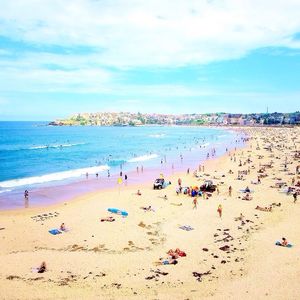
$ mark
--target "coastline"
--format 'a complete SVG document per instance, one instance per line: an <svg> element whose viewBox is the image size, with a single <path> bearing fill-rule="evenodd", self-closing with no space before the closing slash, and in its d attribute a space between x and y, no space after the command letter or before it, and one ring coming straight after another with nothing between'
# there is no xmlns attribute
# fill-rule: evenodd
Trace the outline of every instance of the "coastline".
<svg viewBox="0 0 300 300"><path fill-rule="evenodd" d="M269 189L274 174L289 182L292 176L280 171L283 158L282 150L274 149L274 155L282 156L274 164L273 169L267 170L269 177L264 178L261 185L251 185L251 180L256 180L258 165L269 163L270 152L262 148L267 135L280 137L283 131L291 146L290 138L300 133L296 128L292 134L291 129L273 129L271 133L261 129L256 129L250 134L253 138L247 147L236 151L237 162L233 163L227 155L205 162L205 172L201 172L200 180L184 172L174 174L171 180L175 183L161 191L153 191L152 185L127 186L123 191L113 190L97 192L79 197L68 203L19 211L1 212L1 227L6 227L0 233L5 242L0 253L0 262L3 267L0 272L0 286L5 299L14 299L22 294L24 299L67 298L139 299L141 296L146 299L249 299L254 296L260 299L268 296L274 299L281 299L284 294L287 299L295 299L300 292L297 283L297 277L300 269L297 254L297 246L300 242L297 218L300 212L299 203L293 204L291 197L280 194L277 189ZM192 198L184 195L177 196L175 192L176 180L180 176L185 186L200 184L207 178L218 177L220 195L214 194L210 200L199 199L198 210L192 210ZM188 257L180 258L177 266L156 266L152 263L165 256L168 249L177 247L186 252ZM114 223L100 223L99 218L107 216L107 207L116 207L127 210L130 215L126 218L117 217ZM250 155L254 167L244 181L235 180L238 171L247 167L238 167L238 159L244 160ZM65 222L71 231L59 236L52 236L47 232L50 228L59 226L60 222ZM57 211L59 216L35 223L31 218L31 214L45 213ZM247 185L254 189L253 201L241 201L239 190ZM31 273L30 268L40 263L43 259L47 261L49 271L41 275ZM274 246L274 241L286 235L296 247L289 249ZM272 213L254 210L256 205L266 206L274 202L283 204L279 207L274 206ZM234 219L242 212L249 222L242 226ZM191 225L195 230L188 232L178 229L178 225ZM224 212L221 220L217 215L216 208L221 202ZM145 212L138 207L150 205L155 208L155 212ZM202 273L211 272L202 276L202 282L198 282L192 272ZM227 237L228 233L234 238L228 242L215 242L221 238ZM225 244L230 247L229 253L218 249ZM228 196L228 185L233 187L233 197ZM261 150L255 150L257 140L261 145ZM289 159L291 173L295 163ZM135 195L138 186L143 196ZM234 175L228 175L228 169L233 169ZM161 198L165 193L169 197L166 201ZM169 274L163 276L157 270ZM257 155L265 155L260 160ZM284 278L284 285L279 285ZM152 279L144 279L155 275ZM285 148L287 155L290 150ZM183 204L178 206L170 203Z"/></svg>
<svg viewBox="0 0 300 300"><path fill-rule="evenodd" d="M59 203L69 202L72 198L89 193L116 188L119 175L119 171L116 166L109 168L110 174L108 179L104 165L99 167L104 170L99 172L99 178L94 177L96 176L92 172L87 180L83 174L79 177L56 180L39 184L18 187L7 193L0 194L0 206L1 210L10 210L28 208L28 206L40 207ZM125 183L124 178L125 173L128 177L128 185L137 184L152 183L162 172L166 177L176 172L182 172L189 168L193 168L196 161L201 165L206 158L206 154L211 152L214 147L216 150L216 157L223 155L226 147L230 150L241 146L240 138L244 135L242 128L237 128L233 130L230 128L224 128L225 131L231 131L232 135L229 139L221 144L216 140L209 143L209 146L203 146L197 149L198 145L194 145L193 150L186 149L183 154L184 159L180 161L179 156L175 157L173 152L163 156L167 161L162 164L159 161L163 158L159 155L155 154L155 158L151 160L141 161L132 162L130 160L124 165L126 170L123 170L123 184ZM29 190L29 201L24 202L24 189ZM236 138L233 132L237 132L240 136L237 143L231 144ZM36 177L29 177L13 180L18 184L18 180L29 180ZM54 174L46 174L36 178L40 180L42 176L54 178ZM135 171L139 166L139 173ZM145 171L140 171L142 167ZM185 126L187 129L191 126Z"/></svg>

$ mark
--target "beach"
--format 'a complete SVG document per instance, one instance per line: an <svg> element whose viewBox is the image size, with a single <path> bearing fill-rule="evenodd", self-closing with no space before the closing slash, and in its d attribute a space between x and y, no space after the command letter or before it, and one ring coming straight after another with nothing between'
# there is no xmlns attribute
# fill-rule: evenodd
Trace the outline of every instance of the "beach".
<svg viewBox="0 0 300 300"><path fill-rule="evenodd" d="M0 211L0 265L0 299L224 299L265 299L299 299L300 289L297 283L300 272L299 249L300 239L299 218L300 210L299 199L295 203L291 193L285 193L288 186L292 187L300 180L295 168L299 163L299 128L244 127L242 131L250 138L243 148L231 150L221 157L206 160L200 171L197 162L188 172L177 172L164 178L172 184L161 190L153 190L153 180L126 186L124 182L114 188L85 194L66 202L41 207ZM182 179L182 187L199 186L206 180L212 180L220 192L214 191L211 197L198 196L197 208L193 208L193 197L176 192L178 178ZM170 261L167 252L178 248L187 255L176 258L177 264L160 264L164 261ZM48 231L58 227L64 222L68 231L53 236ZM120 208L128 213L127 217L109 213L107 208ZM284 237L294 246L290 248L274 245ZM48 266L46 272L38 273L34 271L44 260ZM110 216L114 218L114 222L100 221ZM218 205L222 205L222 217L217 213ZM248 194L240 191L247 187L252 191ZM241 200L249 196L252 200ZM229 196L230 185L233 192ZM140 189L141 195L136 194Z"/></svg>

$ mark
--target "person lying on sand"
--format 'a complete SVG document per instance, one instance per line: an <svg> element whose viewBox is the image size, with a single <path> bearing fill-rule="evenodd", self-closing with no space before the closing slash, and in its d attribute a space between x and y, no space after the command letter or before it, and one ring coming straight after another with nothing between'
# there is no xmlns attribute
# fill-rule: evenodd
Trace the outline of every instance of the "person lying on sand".
<svg viewBox="0 0 300 300"><path fill-rule="evenodd" d="M173 259L169 258L155 263L157 265L169 265L171 264L175 265L179 262L175 259Z"/></svg>
<svg viewBox="0 0 300 300"><path fill-rule="evenodd" d="M243 200L249 201L253 199L248 192L242 199Z"/></svg>
<svg viewBox="0 0 300 300"><path fill-rule="evenodd" d="M150 206L146 207L139 207L145 211L156 211L151 207L153 206Z"/></svg>
<svg viewBox="0 0 300 300"><path fill-rule="evenodd" d="M175 251L172 249L170 249L167 253L172 259L176 259L180 256L179 255L176 251L175 249Z"/></svg>
<svg viewBox="0 0 300 300"><path fill-rule="evenodd" d="M111 216L104 218L101 219L101 222L107 221L105 222L111 222L116 221L114 220L116 219Z"/></svg>
<svg viewBox="0 0 300 300"><path fill-rule="evenodd" d="M47 270L45 261L44 260L38 269L37 273L38 272L39 273L43 273L47 271L45 270Z"/></svg>
<svg viewBox="0 0 300 300"><path fill-rule="evenodd" d="M270 212L272 211L272 207L266 207L256 206L255 210L256 209L261 211L265 211Z"/></svg>
<svg viewBox="0 0 300 300"><path fill-rule="evenodd" d="M244 219L244 215L241 213L240 212L240 216L234 219L237 221L243 221Z"/></svg>

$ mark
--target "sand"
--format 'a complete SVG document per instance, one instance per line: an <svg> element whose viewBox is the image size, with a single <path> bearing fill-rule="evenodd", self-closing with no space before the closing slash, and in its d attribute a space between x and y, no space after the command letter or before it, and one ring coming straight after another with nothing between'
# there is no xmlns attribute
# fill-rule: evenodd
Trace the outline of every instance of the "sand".
<svg viewBox="0 0 300 300"><path fill-rule="evenodd" d="M246 147L227 154L221 158L208 160L205 164L205 172L200 172L198 179L193 174L193 170L188 174L177 174L167 179L174 183L163 190L153 190L151 183L135 186L127 186L85 195L57 205L14 211L0 212L0 240L0 299L234 299L267 298L274 299L299 299L300 291L298 280L300 273L299 248L300 242L299 225L300 203L293 203L293 196L280 192L281 188L271 188L279 181L285 181L290 187L293 176L297 182L300 178L295 172L300 159L295 156L295 147L299 147L299 128L242 128L251 138ZM193 198L182 194L176 195L176 183L180 176L184 186L200 185L207 179L212 179L219 187L219 196L216 191L208 200L198 197L198 208L193 210ZM177 265L156 265L160 258L168 258L166 251L178 248L182 249L188 256L179 258ZM115 222L101 222L100 219L112 215L106 211L109 206L127 210L129 216L125 218L114 214ZM59 227L63 221L69 230L59 235L49 235L48 230ZM285 237L295 246L289 248L275 246L275 241ZM240 200L245 194L239 191L247 186L253 191L251 201ZM40 274L32 271L33 267L38 267L43 260L47 263L47 272ZM251 181L257 181L258 171L263 165L267 165L263 174L268 176L261 178L261 184L251 184ZM256 205L264 207L272 206L272 212L255 210ZM249 169L251 173L237 181L238 173ZM187 231L180 229L181 225L190 225L195 230ZM219 203L223 208L222 218L216 213ZM139 208L150 206L156 211L145 211ZM228 195L228 186L232 186L232 197ZM235 218L244 215L243 223ZM141 196L136 195L137 188L142 192ZM166 193L168 200L162 199Z"/></svg>

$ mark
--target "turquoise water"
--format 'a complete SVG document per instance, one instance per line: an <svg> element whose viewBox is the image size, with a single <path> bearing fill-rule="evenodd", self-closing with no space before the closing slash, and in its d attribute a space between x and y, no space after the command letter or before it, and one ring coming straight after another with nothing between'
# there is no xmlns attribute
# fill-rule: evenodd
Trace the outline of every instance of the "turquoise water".
<svg viewBox="0 0 300 300"><path fill-rule="evenodd" d="M93 174L98 173L101 178L107 176L109 170L111 175L118 173L122 168L122 172L129 172L139 167L147 168L156 167L162 163L177 164L181 154L189 162L196 157L203 160L212 148L218 149L217 154L225 153L225 147L233 147L236 134L228 130L207 128L185 127L164 127L160 126L144 127L60 127L45 126L46 122L0 122L0 193L8 193L17 189L25 189L54 183L59 183L84 177L86 173Z"/></svg>

